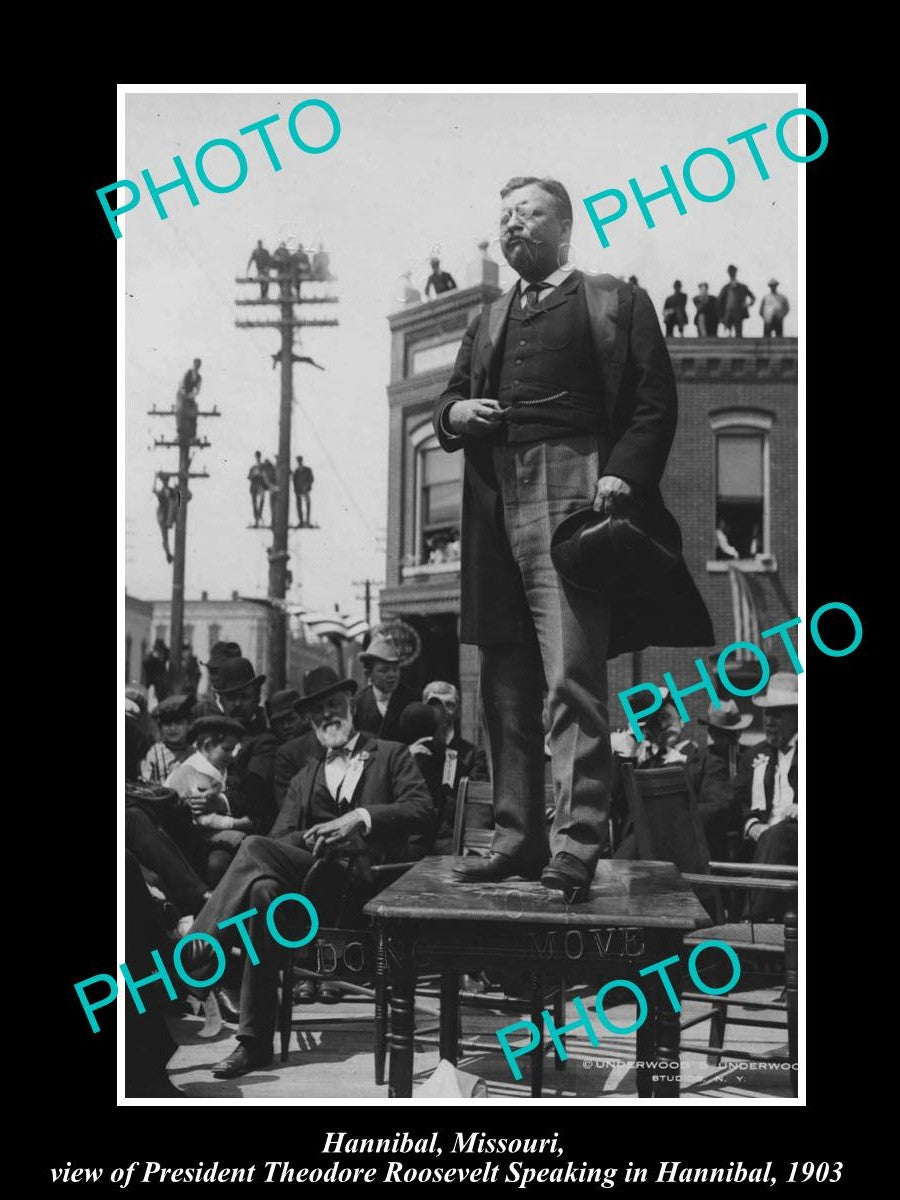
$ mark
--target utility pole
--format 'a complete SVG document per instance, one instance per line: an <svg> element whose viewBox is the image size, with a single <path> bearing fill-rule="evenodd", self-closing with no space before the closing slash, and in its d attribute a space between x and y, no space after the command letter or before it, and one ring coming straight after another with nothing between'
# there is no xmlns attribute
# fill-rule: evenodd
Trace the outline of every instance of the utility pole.
<svg viewBox="0 0 900 1200"><path fill-rule="evenodd" d="M186 543L187 535L187 508L190 497L189 480L196 478L209 478L208 471L194 472L190 470L193 449L206 449L212 444L206 439L197 437L196 422L198 417L218 417L222 415L217 408L203 411L197 409L195 400L183 398L180 389L178 403L169 409L158 409L155 405L147 414L153 416L176 417L176 439L155 439L154 448L177 448L179 453L178 464L178 505L176 514L170 633L170 680L173 690L177 689L182 677Z"/></svg>
<svg viewBox="0 0 900 1200"><path fill-rule="evenodd" d="M269 626L267 676L272 690L284 689L287 682L287 651L288 619L284 607L289 556L288 533L290 517L291 467L291 428L293 397L293 367L295 361L312 361L298 358L293 354L294 330L304 326L337 326L337 319L323 318L300 319L294 316L294 305L337 303L339 298L330 296L300 296L301 280L290 271L288 262L275 260L279 274L273 277L279 283L278 299L236 299L237 306L280 305L280 320L235 320L237 328L272 328L280 331L281 346L278 358L281 368L277 478L278 490L272 515L272 544L267 553L269 568L268 580ZM235 278L235 283L260 285L260 278L251 276ZM292 287L296 281L298 296L294 297Z"/></svg>
<svg viewBox="0 0 900 1200"><path fill-rule="evenodd" d="M373 586L380 586L380 582L369 578L363 580L352 581L354 586L359 587L363 587L364 590L362 598L358 593L356 599L363 599L365 608L365 621L371 628L372 590Z"/></svg>

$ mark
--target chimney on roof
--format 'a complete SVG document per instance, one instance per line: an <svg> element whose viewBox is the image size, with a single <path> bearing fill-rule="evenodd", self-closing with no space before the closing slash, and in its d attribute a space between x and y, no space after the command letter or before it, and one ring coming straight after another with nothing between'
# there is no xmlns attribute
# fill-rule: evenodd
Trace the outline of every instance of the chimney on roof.
<svg viewBox="0 0 900 1200"><path fill-rule="evenodd" d="M474 286L485 284L499 287L499 265L488 256L489 241L485 240L478 243L479 257L469 261L466 265L466 286Z"/></svg>
<svg viewBox="0 0 900 1200"><path fill-rule="evenodd" d="M207 602L209 598L207 590L201 590L201 601Z"/></svg>
<svg viewBox="0 0 900 1200"><path fill-rule="evenodd" d="M234 589L231 596L232 601L239 601L239 593L237 589Z"/></svg>

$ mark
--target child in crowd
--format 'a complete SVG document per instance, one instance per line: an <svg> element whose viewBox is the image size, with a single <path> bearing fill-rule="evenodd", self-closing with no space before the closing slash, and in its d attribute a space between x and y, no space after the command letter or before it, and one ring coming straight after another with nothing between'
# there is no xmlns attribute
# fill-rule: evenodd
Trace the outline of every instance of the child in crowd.
<svg viewBox="0 0 900 1200"><path fill-rule="evenodd" d="M159 740L152 745L140 765L140 777L142 781L162 785L177 765L183 762L191 755L192 749L188 737L188 729L194 700L192 696L182 694L168 697L157 706L154 715L159 731Z"/></svg>
<svg viewBox="0 0 900 1200"><path fill-rule="evenodd" d="M177 765L165 781L166 786L176 791L190 806L195 824L198 828L201 855L205 860L203 873L209 886L214 887L221 878L243 839L252 827L250 817L233 817L227 796L227 769L238 747L243 730L240 723L223 715L206 715L194 721L187 735L194 748L194 753Z"/></svg>

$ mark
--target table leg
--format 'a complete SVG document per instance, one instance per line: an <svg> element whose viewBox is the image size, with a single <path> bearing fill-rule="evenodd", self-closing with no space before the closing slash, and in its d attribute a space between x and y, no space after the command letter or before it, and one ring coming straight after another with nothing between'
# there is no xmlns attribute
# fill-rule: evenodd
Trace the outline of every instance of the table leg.
<svg viewBox="0 0 900 1200"><path fill-rule="evenodd" d="M644 1065L655 1058L655 1006L652 1000L648 1003L648 1011L647 1018L643 1024L636 1032L636 1062ZM636 1068L636 1090L639 1098L649 1098L653 1096L654 1085L652 1077L655 1072L651 1067L639 1064Z"/></svg>
<svg viewBox="0 0 900 1200"><path fill-rule="evenodd" d="M531 990L531 1006L530 1019L539 1032L539 1042L529 1056L529 1064L531 1093L532 1097L540 1097L542 1088L544 1060L543 1019L542 1015L544 998L544 983L543 978L540 974L532 973L529 978Z"/></svg>
<svg viewBox="0 0 900 1200"><path fill-rule="evenodd" d="M566 987L565 980L561 978L558 982L554 1000L554 1024L558 1030L565 1024L566 1006L565 1000L566 996ZM565 1070L566 1062L559 1054L555 1054L555 1070L560 1071ZM560 1041L565 1049L565 1035L561 1035Z"/></svg>
<svg viewBox="0 0 900 1200"><path fill-rule="evenodd" d="M797 900L795 895L787 907L785 915L785 929L786 1001L791 1084L793 1096L798 1096L798 1055L799 1051L798 1038L798 925Z"/></svg>
<svg viewBox="0 0 900 1200"><path fill-rule="evenodd" d="M440 997L440 1030L439 1039L440 1057L457 1066L458 1059L460 1006L459 997L459 972L454 970L445 970L441 972Z"/></svg>
<svg viewBox="0 0 900 1200"><path fill-rule="evenodd" d="M680 1095L680 1014L674 1010L667 996L662 995L661 983L657 988L653 1005L656 1009L654 1058L670 1065L656 1069L657 1080L654 1089L654 1097L676 1097ZM680 996L682 991L682 975L680 959L666 970L676 995ZM680 945L674 951L682 949Z"/></svg>
<svg viewBox="0 0 900 1200"><path fill-rule="evenodd" d="M413 1062L414 1056L414 1009L416 974L414 966L403 943L399 941L389 946L391 958L390 977L391 996L390 1011L390 1042L389 1097L412 1097Z"/></svg>
<svg viewBox="0 0 900 1200"><path fill-rule="evenodd" d="M375 1044L374 1050L375 1070L375 1084L381 1086L385 1081L385 1075L387 1040L387 1010L388 1004L387 965L385 949L385 935L380 929L377 936L375 963Z"/></svg>
<svg viewBox="0 0 900 1200"><path fill-rule="evenodd" d="M290 1035L292 1030L293 996L293 954L289 951L284 958L281 981L281 992L279 1010L280 1060L283 1063L288 1061Z"/></svg>

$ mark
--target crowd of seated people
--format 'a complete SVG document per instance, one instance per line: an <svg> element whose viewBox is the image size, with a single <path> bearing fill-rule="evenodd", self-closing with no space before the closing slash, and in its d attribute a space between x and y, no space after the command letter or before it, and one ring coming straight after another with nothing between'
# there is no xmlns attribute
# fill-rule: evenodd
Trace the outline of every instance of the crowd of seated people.
<svg viewBox="0 0 900 1200"><path fill-rule="evenodd" d="M368 680L363 688L323 666L306 673L302 692L283 688L262 704L263 678L233 643L218 644L209 657L211 696L194 701L175 695L157 709L158 736L149 744L139 695L126 700L126 848L174 941L188 932L214 933L225 943L218 921L253 908L262 915L273 898L287 891L299 891L314 902L322 927L364 927L363 906L387 881L372 874L373 865L409 863L430 854L451 853L455 805L460 778L488 779L485 753L458 734L460 695L451 683L435 679L420 694L400 682L401 657L392 639L377 633L361 657ZM708 711L704 748L689 738L671 697L643 723L644 741L620 733L612 736L616 759L630 758L639 771L682 762L688 770L713 859L731 857L771 863L797 862L797 676L776 674L753 702L763 712L764 741L741 745L751 719L730 701ZM224 1019L238 1024L238 1049L213 1070L219 1078L233 1078L270 1064L277 1012L278 953L257 916L247 924L255 948L270 946L255 965L242 953L228 953L226 972L213 991ZM332 1003L342 998L342 985L305 978L295 986L294 1001ZM636 857L636 844L614 782L615 857ZM188 973L202 980L207 942L188 943ZM198 987L197 998L208 1002L208 991ZM779 914L755 911L755 920Z"/></svg>
<svg viewBox="0 0 900 1200"><path fill-rule="evenodd" d="M790 865L797 865L797 766L798 698L796 674L774 673L763 691L752 697L752 704L762 711L763 738L747 737L753 715L740 713L734 701L723 701L719 708L710 706L706 717L698 723L706 727L707 741L703 748L686 735L683 722L670 695L663 687L663 704L640 725L645 737L639 744L630 731L617 731L612 737L614 756L612 813L616 832L615 858L636 858L638 845L628 819L618 763L630 759L636 771L684 762L697 804L711 859ZM782 903L774 893L755 897L754 919L776 919Z"/></svg>
<svg viewBox="0 0 900 1200"><path fill-rule="evenodd" d="M156 735L148 744L146 715L137 692L126 700L126 853L138 868L173 942L188 932L213 931L221 918L255 906L264 912L266 896L301 890L314 901L323 926L357 927L363 923L362 906L373 894L372 863L407 863L430 853L450 853L456 792L461 777L487 779L485 753L458 735L459 693L451 683L433 680L421 694L400 684L400 656L390 638L376 635L362 657L368 681L363 689L324 666L305 675L302 694L290 688L273 693L265 705L261 701L263 680L233 642L216 644L207 663L212 691L206 699L172 695L156 709ZM231 1078L268 1061L271 1054L277 967L274 957L249 969L247 957L229 953L226 973L209 996L199 988L198 999L216 998L222 1018L238 1024L239 1050L215 1069L218 1077ZM342 997L341 986L305 981L295 987L295 1001L334 1003Z"/></svg>

